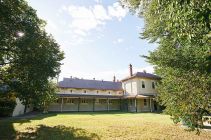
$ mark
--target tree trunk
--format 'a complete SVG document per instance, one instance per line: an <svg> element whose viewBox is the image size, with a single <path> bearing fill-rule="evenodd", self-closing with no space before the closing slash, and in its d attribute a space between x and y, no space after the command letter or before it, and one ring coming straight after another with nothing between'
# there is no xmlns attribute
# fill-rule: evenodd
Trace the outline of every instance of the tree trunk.
<svg viewBox="0 0 211 140"><path fill-rule="evenodd" d="M24 115L26 113L28 105L28 102L26 101L24 109Z"/></svg>
<svg viewBox="0 0 211 140"><path fill-rule="evenodd" d="M24 110L24 114L25 114L27 109L27 105L25 105Z"/></svg>

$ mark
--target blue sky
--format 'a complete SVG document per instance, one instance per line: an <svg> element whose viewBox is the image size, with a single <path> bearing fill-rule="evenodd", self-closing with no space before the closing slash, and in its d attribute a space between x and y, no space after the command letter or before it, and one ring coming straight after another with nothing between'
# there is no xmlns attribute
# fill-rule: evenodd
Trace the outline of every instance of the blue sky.
<svg viewBox="0 0 211 140"><path fill-rule="evenodd" d="M39 17L47 21L46 31L54 36L54 38L60 45L65 54L65 58L62 63L60 78L60 80L64 77L70 77L70 76L87 79L91 79L94 78L100 80L112 80L114 74L119 80L129 75L128 65L132 63L134 72L146 70L148 72L153 72L152 66L139 56L142 55L147 55L148 53L156 48L156 44L151 44L147 42L147 40L140 39L140 33L144 27L144 23L143 19L139 18L135 15L132 15L127 9L123 9L119 4L118 1L112 0L28 0L29 5L31 6L36 10Z"/></svg>

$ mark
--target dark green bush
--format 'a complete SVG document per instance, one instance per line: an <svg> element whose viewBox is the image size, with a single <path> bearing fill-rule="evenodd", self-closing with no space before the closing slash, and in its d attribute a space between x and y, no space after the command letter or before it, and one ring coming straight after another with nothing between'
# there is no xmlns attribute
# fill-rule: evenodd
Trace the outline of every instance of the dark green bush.
<svg viewBox="0 0 211 140"><path fill-rule="evenodd" d="M16 105L16 99L14 95L12 94L9 94L5 95L1 95L0 98L0 117L2 117L11 116Z"/></svg>

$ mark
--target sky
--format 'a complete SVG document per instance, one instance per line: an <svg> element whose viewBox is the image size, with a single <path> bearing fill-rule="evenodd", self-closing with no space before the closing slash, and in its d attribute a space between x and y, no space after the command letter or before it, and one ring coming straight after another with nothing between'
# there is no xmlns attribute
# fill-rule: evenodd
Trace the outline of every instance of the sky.
<svg viewBox="0 0 211 140"><path fill-rule="evenodd" d="M36 10L39 17L47 22L47 24L45 28L47 32L53 36L60 46L61 50L65 52L65 58L62 62L61 71L59 78L61 80L65 77L74 77L86 79L106 80L110 82L115 74L116 79L120 80L128 76L129 76L129 64L133 64L133 72L141 71L145 70L150 73L153 73L153 66L146 62L144 58L140 57L140 55L148 55L150 50L152 52L158 45L150 43L146 40L140 39L141 35L140 34L144 28L144 19L130 13L128 9L122 8L118 2L114 0L27 0L28 4Z"/></svg>

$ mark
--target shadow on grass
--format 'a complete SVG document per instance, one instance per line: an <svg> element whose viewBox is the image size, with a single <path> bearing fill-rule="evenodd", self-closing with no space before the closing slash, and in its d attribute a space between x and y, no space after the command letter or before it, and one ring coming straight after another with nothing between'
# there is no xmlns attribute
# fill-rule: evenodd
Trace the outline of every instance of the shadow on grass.
<svg viewBox="0 0 211 140"><path fill-rule="evenodd" d="M38 128L30 128L32 127L27 128L27 132L21 132L17 133L17 139L22 140L30 140L34 139L39 140L100 140L100 138L97 134L93 133L89 133L85 130L80 128L68 127L66 127L62 125L60 125L52 127L43 125L39 125Z"/></svg>
<svg viewBox="0 0 211 140"><path fill-rule="evenodd" d="M135 113L121 112L115 111L117 112L65 112L61 113L57 112L45 114L37 114L33 116L29 116L29 115L13 118L8 118L0 120L0 140L14 140L18 138L19 139L43 139L45 140L50 139L54 140L61 139L80 139L84 140L97 139L101 139L97 135L92 133L92 134L89 133L85 130L76 128L61 126L57 126L51 127L43 125L37 126L36 127L38 128L28 128L26 132L17 132L14 128L14 123L17 123L21 125L25 123L29 123L33 121L34 120L41 120L46 118L55 116L60 115L91 115L95 116L104 114L107 115L111 114L117 116L121 115L122 114L133 114Z"/></svg>
<svg viewBox="0 0 211 140"><path fill-rule="evenodd" d="M13 124L15 123L19 123L21 125L24 123L29 123L33 120L41 120L45 118L57 115L58 114L37 114L36 116L30 117L13 117L7 118L0 120L0 140L12 140L16 139L17 132L15 130Z"/></svg>
<svg viewBox="0 0 211 140"><path fill-rule="evenodd" d="M15 139L22 140L68 140L100 140L100 138L97 134L93 133L90 133L84 129L71 127L66 127L62 125L54 126L39 125L34 127L29 127L24 130L24 132L19 132L15 131L13 124L16 123L20 123L20 125L24 123L28 123L32 121L33 120L41 120L41 119L56 115L57 114L50 114L46 115L43 115L39 116L29 119L22 119L14 118L3 120L0 121L0 140L17 140Z"/></svg>

